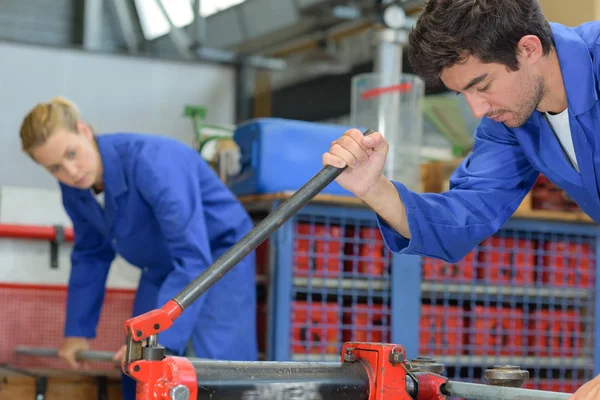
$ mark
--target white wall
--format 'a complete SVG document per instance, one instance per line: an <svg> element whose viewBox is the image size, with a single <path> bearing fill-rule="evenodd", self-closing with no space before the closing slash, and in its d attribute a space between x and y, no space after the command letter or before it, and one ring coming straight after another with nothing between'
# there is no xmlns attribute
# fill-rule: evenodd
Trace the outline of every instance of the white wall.
<svg viewBox="0 0 600 400"><path fill-rule="evenodd" d="M92 53L75 50L33 46L0 42L0 158L3 166L0 170L0 185L28 186L54 188L55 183L47 173L36 166L20 152L19 129L23 117L37 103L61 95L73 100L79 107L84 119L90 123L100 132L125 130L163 134L191 143L193 136L192 120L182 114L186 103L208 107L208 121L215 123L231 124L234 120L235 94L234 73L231 68L209 64L189 63L107 54Z"/></svg>
<svg viewBox="0 0 600 400"><path fill-rule="evenodd" d="M167 135L187 143L192 143L193 127L191 120L182 114L186 103L208 107L208 119L210 123L232 124L234 120L235 88L233 70L224 66L166 61L108 54L97 54L67 49L61 49L0 42L0 161L0 223L14 223L40 225L72 225L62 207L57 185L48 173L37 166L20 151L19 126L25 114L37 103L58 95L66 96L77 103L85 119L101 132L126 130ZM60 247L59 269L50 269L50 242L0 238L0 282L66 284L70 268L69 259L71 244L65 244ZM108 287L136 288L139 272L118 257L110 271Z"/></svg>
<svg viewBox="0 0 600 400"><path fill-rule="evenodd" d="M72 246L72 242L65 242L59 246L58 260L58 268L54 269L50 267L51 252L50 247L50 242L42 240L0 238L0 282L63 285L67 283L70 270L70 255ZM62 206L59 190L53 189L31 188L10 186L2 186L0 190L0 223L4 224L35 225L47 226L60 225L67 227L71 227L71 221ZM116 288L136 288L140 273L139 269L133 267L121 258L117 256L110 270L107 287Z"/></svg>

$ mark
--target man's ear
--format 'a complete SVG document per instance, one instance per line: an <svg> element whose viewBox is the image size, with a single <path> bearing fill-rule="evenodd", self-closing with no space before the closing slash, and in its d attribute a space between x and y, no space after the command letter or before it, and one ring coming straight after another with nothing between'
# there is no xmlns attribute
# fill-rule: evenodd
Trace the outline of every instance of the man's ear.
<svg viewBox="0 0 600 400"><path fill-rule="evenodd" d="M543 55L543 49L540 39L535 35L525 35L520 40L517 45L517 55L521 64L522 63L534 64L538 62Z"/></svg>

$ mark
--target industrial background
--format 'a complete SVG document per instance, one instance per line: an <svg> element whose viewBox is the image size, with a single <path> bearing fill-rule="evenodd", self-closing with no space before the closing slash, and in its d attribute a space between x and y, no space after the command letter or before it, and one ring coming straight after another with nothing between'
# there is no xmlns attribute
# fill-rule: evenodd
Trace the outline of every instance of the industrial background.
<svg viewBox="0 0 600 400"><path fill-rule="evenodd" d="M417 190L438 192L447 187L449 174L469 151L476 122L462 98L425 87L412 74L405 55L407 35L423 1L345 0L0 0L0 160L0 305L0 399L119 399L119 366L100 361L87 371L71 371L58 359L27 354L28 348L56 349L62 338L66 289L73 232L54 179L21 152L18 133L23 116L34 104L61 95L73 100L98 132L132 131L166 135L195 147L243 202L256 222L261 220L320 169L320 157L332 140L350 126L375 127L387 133L396 155L385 171ZM446 376L471 382L482 382L482 370L496 364L512 364L531 371L527 387L569 393L600 372L599 331L595 324L597 251L600 245L600 230L560 191L542 177L506 226L454 266L428 258L391 256L385 248L372 213L335 184L298 213L257 250L258 335L262 360L339 360L342 343L349 341L391 342L404 345L409 357L428 356L444 364ZM139 272L118 257L110 272L95 350L114 351L123 343L123 321L128 318ZM571 26L600 18L600 1L578 0L563 2L541 0L547 19Z"/></svg>

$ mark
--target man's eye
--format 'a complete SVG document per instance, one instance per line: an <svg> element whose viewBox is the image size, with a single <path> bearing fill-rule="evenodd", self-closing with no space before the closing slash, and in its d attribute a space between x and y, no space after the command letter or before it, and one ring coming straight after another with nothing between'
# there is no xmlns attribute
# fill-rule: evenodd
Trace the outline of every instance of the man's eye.
<svg viewBox="0 0 600 400"><path fill-rule="evenodd" d="M488 90L489 86L489 84L483 87L478 89L479 92L484 92Z"/></svg>

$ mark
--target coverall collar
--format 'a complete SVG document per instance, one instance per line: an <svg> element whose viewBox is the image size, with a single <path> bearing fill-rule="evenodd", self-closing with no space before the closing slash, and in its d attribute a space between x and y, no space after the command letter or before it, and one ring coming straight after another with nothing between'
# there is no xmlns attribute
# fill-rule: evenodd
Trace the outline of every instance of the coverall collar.
<svg viewBox="0 0 600 400"><path fill-rule="evenodd" d="M128 187L121 158L117 148L115 146L114 142L108 140L104 140L103 136L99 134L96 139L103 166L103 178L104 186L107 187L112 196L118 196L128 191Z"/></svg>
<svg viewBox="0 0 600 400"><path fill-rule="evenodd" d="M584 113L591 109L598 100L596 89L596 80L593 69L593 63L587 45L582 38L571 29L563 25L555 23L550 23L553 33L553 38L557 53L562 73L570 113L577 115Z"/></svg>

